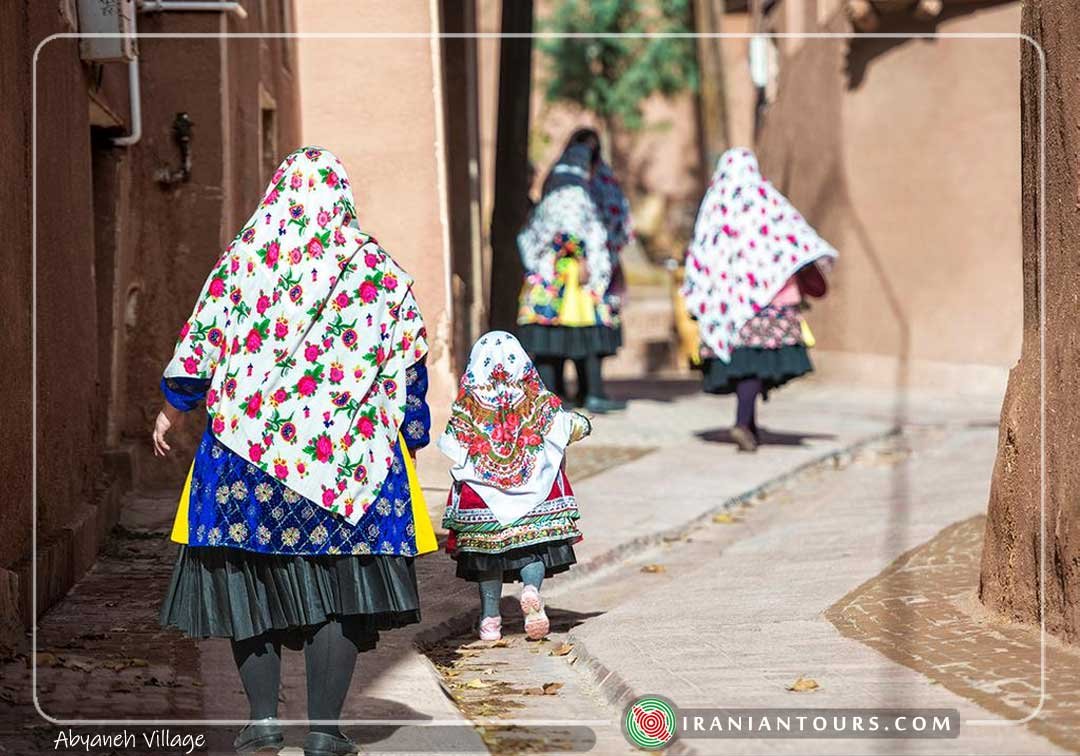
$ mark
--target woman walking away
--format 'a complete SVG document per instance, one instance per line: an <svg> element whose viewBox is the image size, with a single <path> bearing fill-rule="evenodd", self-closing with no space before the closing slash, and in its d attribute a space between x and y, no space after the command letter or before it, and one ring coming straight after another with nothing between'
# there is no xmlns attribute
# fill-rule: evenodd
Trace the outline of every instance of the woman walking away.
<svg viewBox="0 0 1080 756"><path fill-rule="evenodd" d="M277 719L282 646L305 651L309 732L303 747L307 755L356 753L356 747L337 727L359 652L374 648L380 631L420 621L413 556L436 548L410 458L428 439L430 416L426 405L425 330L407 275L371 237L354 228L354 200L343 165L328 151L306 147L287 156L275 173L259 206L217 262L180 337L161 384L167 401L153 433L156 454L169 452L165 433L204 398L209 418L183 493L172 536L182 545L162 611L162 622L195 638L228 637L250 707L250 722L235 739L237 752L277 751L284 743Z"/></svg>
<svg viewBox="0 0 1080 756"><path fill-rule="evenodd" d="M563 467L567 445L590 434L591 424L583 415L563 410L559 398L548 391L518 340L508 332L494 331L483 335L472 349L446 431L438 442L439 449L451 459L453 483L443 523L449 534L447 549L457 563L457 576L479 584L481 611L478 627L481 640L498 640L501 636L500 602L503 583L519 580L524 584L520 598L527 638L545 638L550 628L539 591L544 578L569 569L576 560L572 544L581 538L577 525L578 509Z"/></svg>
<svg viewBox="0 0 1080 756"><path fill-rule="evenodd" d="M600 136L596 130L582 127L570 136L569 144L583 143L590 149L592 168L589 191L607 233L607 247L611 261L612 271L611 281L603 297L612 313L612 327L616 332L616 343L622 344L621 311L626 299L627 287L625 275L621 260L621 253L633 236L633 230L629 202L610 167L602 158ZM625 402L609 400L614 409L625 408Z"/></svg>
<svg viewBox="0 0 1080 756"><path fill-rule="evenodd" d="M590 184L593 173L593 152L587 144L571 143L544 182L543 196L517 240L526 275L519 306L518 333L525 350L534 358L543 380L564 399L563 365L567 359L575 361L578 373L578 401L589 410L599 414L623 408L623 403L608 399L603 387L600 359L615 352L622 342L617 316L609 296L613 272L605 226L592 196Z"/></svg>
<svg viewBox="0 0 1080 756"><path fill-rule="evenodd" d="M699 210L694 236L687 253L683 293L689 314L697 320L702 352L705 392L737 395L737 414L732 436L741 451L755 451L760 441L756 418L757 396L767 399L770 390L813 370L804 339L800 308L804 296L823 297L827 290L823 273L838 256L776 188L761 176L755 156L748 149L730 149L720 157L707 193Z"/></svg>

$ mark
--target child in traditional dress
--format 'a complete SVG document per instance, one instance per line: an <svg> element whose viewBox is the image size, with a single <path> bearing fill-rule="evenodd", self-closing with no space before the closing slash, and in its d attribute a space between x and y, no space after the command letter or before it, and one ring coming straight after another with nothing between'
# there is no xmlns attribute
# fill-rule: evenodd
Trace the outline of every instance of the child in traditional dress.
<svg viewBox="0 0 1080 756"><path fill-rule="evenodd" d="M581 537L577 524L579 513L565 470L566 446L587 436L592 429L589 420L581 414L564 410L560 399L547 389L518 339L506 332L492 331L481 337L472 350L446 430L437 445L452 461L453 484L442 525L450 532L446 548L457 563L457 577L479 583L481 614L478 625L481 640L501 639L500 602L503 582L523 582L520 600L527 637L536 640L547 636L550 626L539 591L544 578L568 569L576 561L573 546Z"/></svg>

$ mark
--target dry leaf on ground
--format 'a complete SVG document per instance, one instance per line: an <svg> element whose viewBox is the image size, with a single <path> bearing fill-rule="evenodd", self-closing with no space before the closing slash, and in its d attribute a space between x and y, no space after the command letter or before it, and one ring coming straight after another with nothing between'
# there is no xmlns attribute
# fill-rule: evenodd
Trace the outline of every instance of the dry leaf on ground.
<svg viewBox="0 0 1080 756"><path fill-rule="evenodd" d="M787 690L794 692L807 692L819 689L819 684L813 679L800 676L791 685L787 686Z"/></svg>
<svg viewBox="0 0 1080 756"><path fill-rule="evenodd" d="M563 643L561 645L549 652L549 656L567 656L573 649L573 644Z"/></svg>
<svg viewBox="0 0 1080 756"><path fill-rule="evenodd" d="M641 572L646 573L661 573L666 572L666 567L661 564L647 564L641 567Z"/></svg>
<svg viewBox="0 0 1080 756"><path fill-rule="evenodd" d="M733 524L739 521L730 513L726 512L714 514L711 521L715 524Z"/></svg>
<svg viewBox="0 0 1080 756"><path fill-rule="evenodd" d="M489 687L493 684L492 683L486 682L479 678L476 678L465 684L465 687L475 689L481 689Z"/></svg>
<svg viewBox="0 0 1080 756"><path fill-rule="evenodd" d="M561 688L563 687L563 683L555 682L551 682L543 684L543 691L544 695L556 695Z"/></svg>

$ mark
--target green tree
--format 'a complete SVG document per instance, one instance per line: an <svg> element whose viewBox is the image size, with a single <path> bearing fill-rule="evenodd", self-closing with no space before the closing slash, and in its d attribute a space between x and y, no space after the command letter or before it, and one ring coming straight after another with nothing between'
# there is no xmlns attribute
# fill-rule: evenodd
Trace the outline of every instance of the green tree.
<svg viewBox="0 0 1080 756"><path fill-rule="evenodd" d="M544 98L549 102L572 102L593 113L603 122L610 136L618 128L633 132L645 126L642 109L645 100L655 93L669 96L685 90L697 91L699 78L694 39L690 37L625 37L604 35L655 33L688 33L693 31L691 0L666 0L645 4L632 0L560 0L550 18L542 27L543 31L598 36L558 37L543 40L538 46L547 59L548 78Z"/></svg>

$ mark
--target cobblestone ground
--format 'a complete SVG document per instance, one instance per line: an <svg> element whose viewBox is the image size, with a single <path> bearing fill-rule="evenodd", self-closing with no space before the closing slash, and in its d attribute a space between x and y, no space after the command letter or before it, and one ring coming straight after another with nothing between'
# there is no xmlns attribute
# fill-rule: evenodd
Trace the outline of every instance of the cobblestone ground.
<svg viewBox="0 0 1080 756"><path fill-rule="evenodd" d="M39 627L37 695L42 711L56 718L102 719L160 717L164 714L177 719L202 717L205 691L197 643L160 628L157 620L162 594L170 576L175 549L164 532L134 532L118 527L94 569L46 617ZM31 682L29 643L25 653L0 665L0 696L8 708L0 723L0 744L8 754L33 754L51 751L58 728L39 717L30 698Z"/></svg>
<svg viewBox="0 0 1080 756"><path fill-rule="evenodd" d="M852 592L827 612L828 619L845 635L858 640L895 661L916 670L950 690L1007 719L1021 720L1039 710L1027 727L1075 753L1080 750L1080 653L1048 638L1046 650L1046 694L1040 710L1040 636L1033 628L1011 624L987 613L975 599L986 517L978 516L944 529L936 538L900 557L886 570Z"/></svg>

